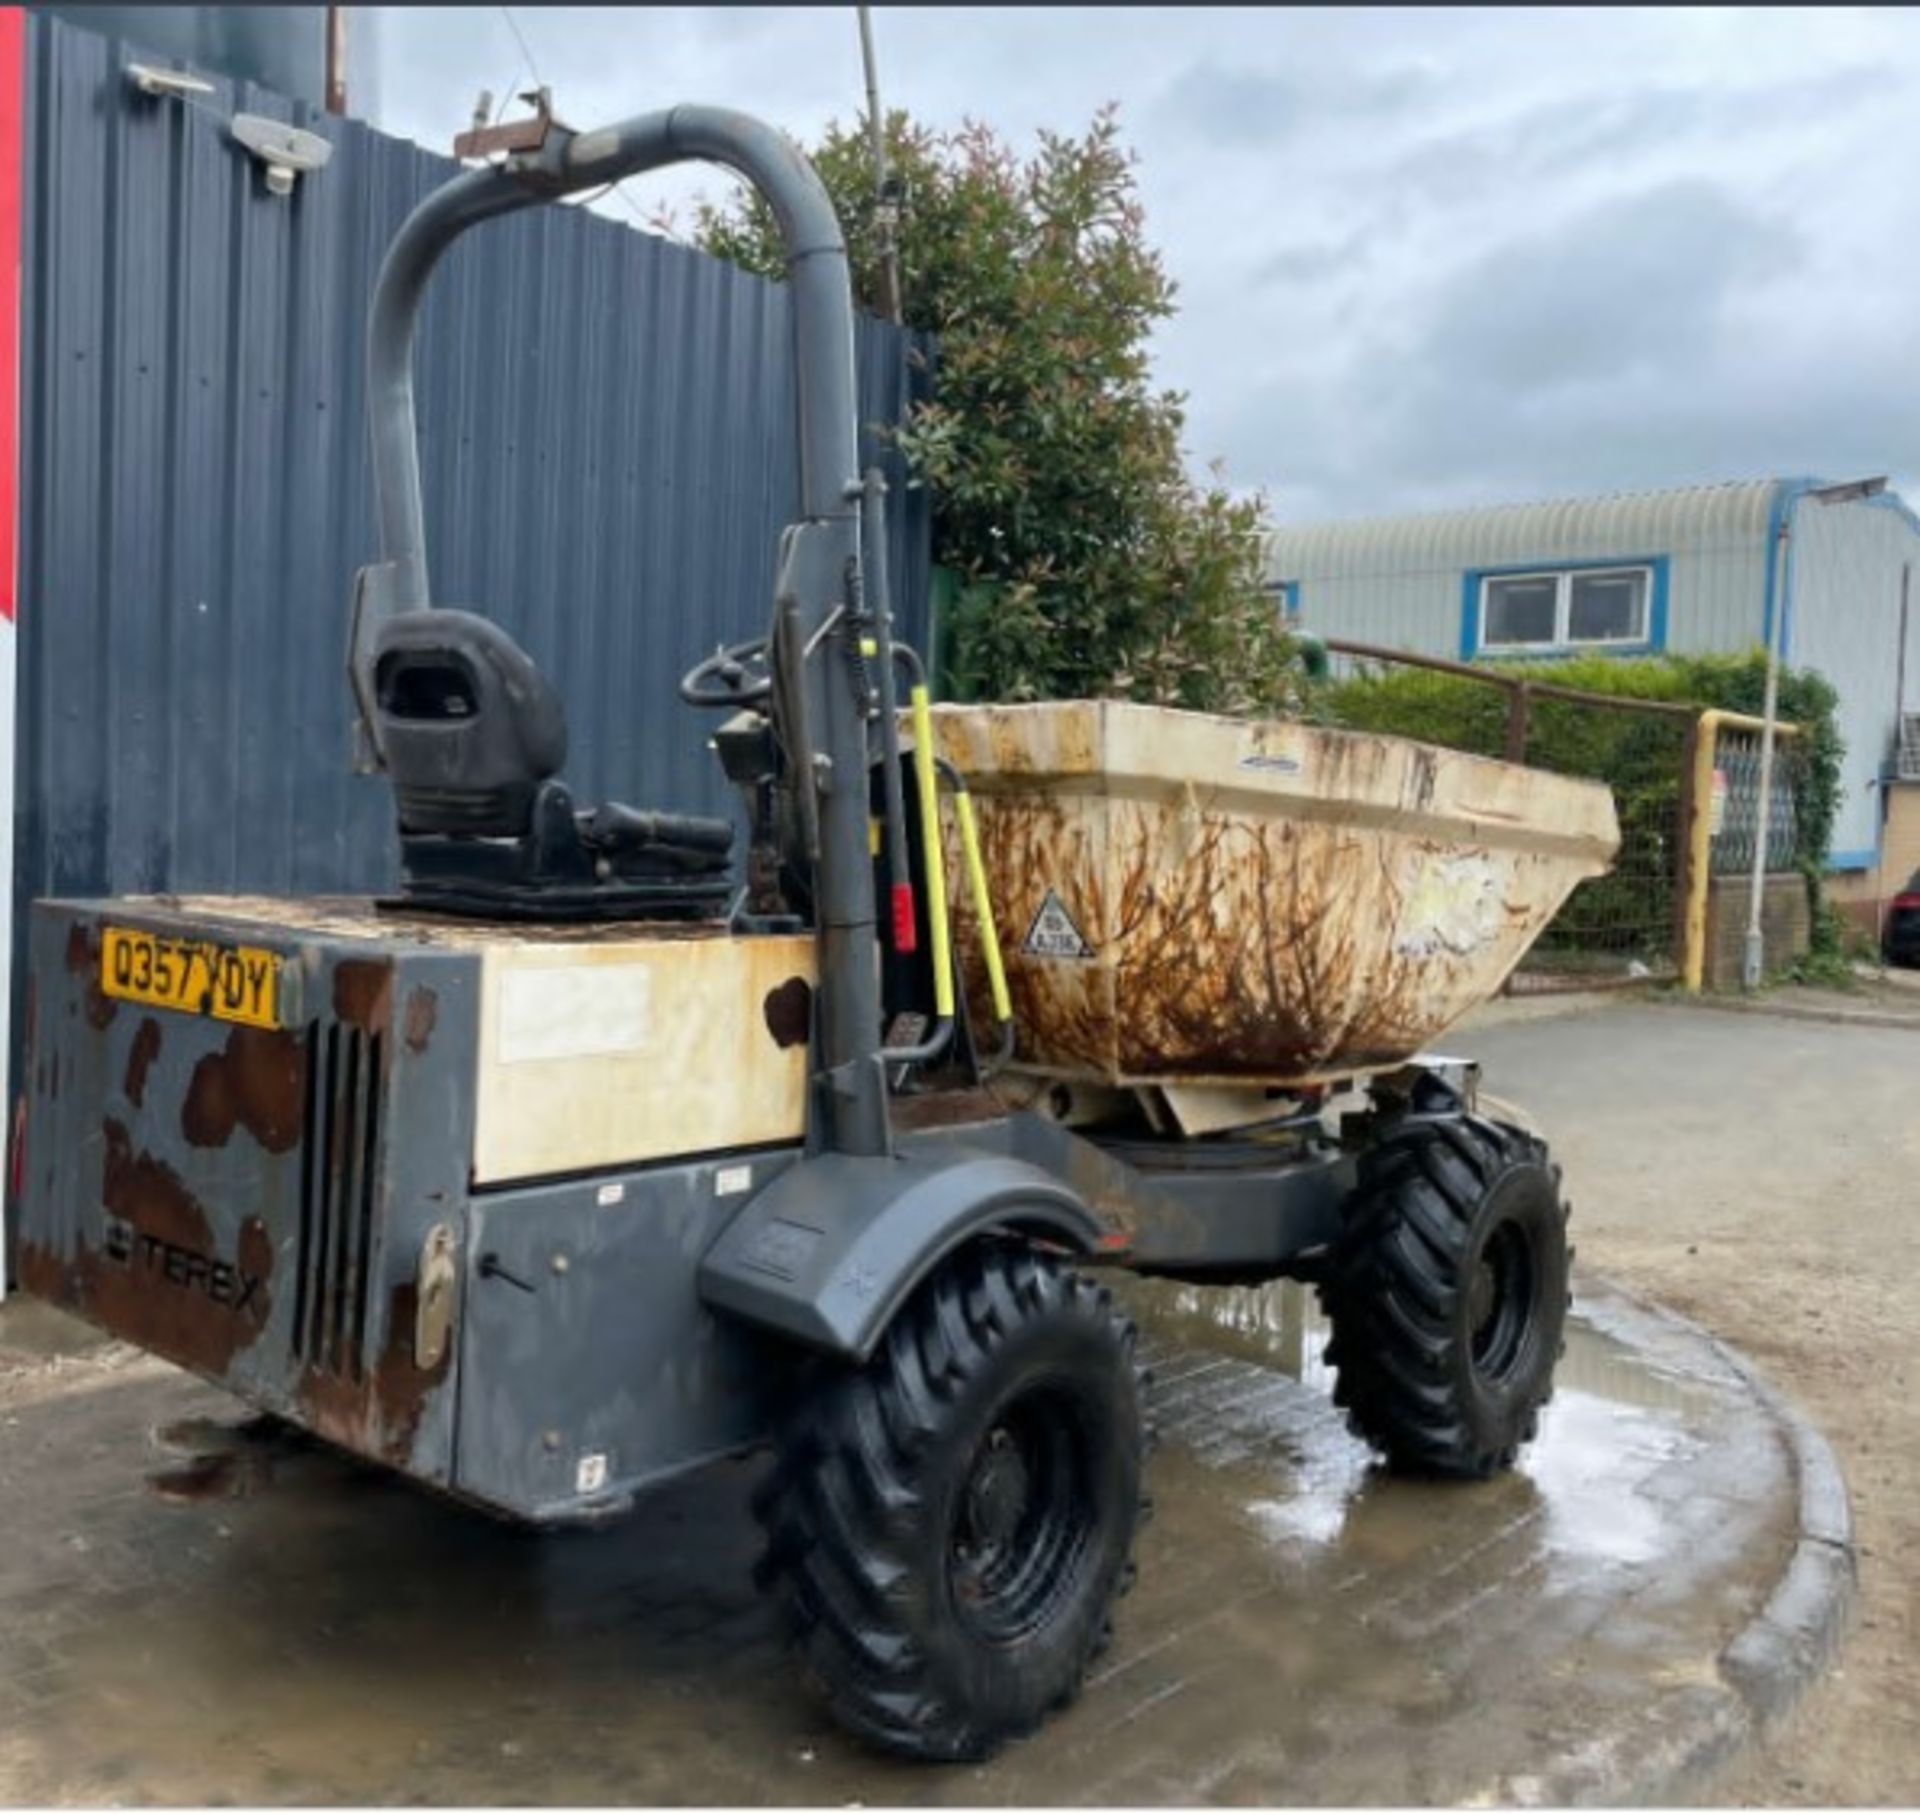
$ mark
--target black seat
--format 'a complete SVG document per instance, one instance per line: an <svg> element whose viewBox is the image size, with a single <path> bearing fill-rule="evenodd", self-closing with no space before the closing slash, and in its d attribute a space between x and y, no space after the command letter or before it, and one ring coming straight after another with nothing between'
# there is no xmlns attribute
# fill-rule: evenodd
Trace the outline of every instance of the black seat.
<svg viewBox="0 0 1920 1814"><path fill-rule="evenodd" d="M638 810L614 803L578 811L557 774L567 755L567 722L557 694L524 651L492 621L465 611L438 609L400 614L384 625L374 644L373 676L380 748L395 791L406 903L491 918L705 917L722 910L729 893L732 826L725 821Z"/></svg>

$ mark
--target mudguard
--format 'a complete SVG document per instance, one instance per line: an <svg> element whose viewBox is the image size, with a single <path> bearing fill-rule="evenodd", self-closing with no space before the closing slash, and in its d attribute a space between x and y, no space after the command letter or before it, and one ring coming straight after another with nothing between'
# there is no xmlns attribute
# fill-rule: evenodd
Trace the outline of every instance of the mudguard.
<svg viewBox="0 0 1920 1814"><path fill-rule="evenodd" d="M898 1308L941 1258L975 1235L999 1228L1016 1229L1079 1251L1092 1250L1103 1230L1091 1211L1055 1177L1017 1158L949 1149L945 1156L856 1157L831 1153L803 1159L775 1177L747 1204L710 1247L698 1268L697 1291L707 1305L789 1339L859 1362L869 1357Z"/></svg>

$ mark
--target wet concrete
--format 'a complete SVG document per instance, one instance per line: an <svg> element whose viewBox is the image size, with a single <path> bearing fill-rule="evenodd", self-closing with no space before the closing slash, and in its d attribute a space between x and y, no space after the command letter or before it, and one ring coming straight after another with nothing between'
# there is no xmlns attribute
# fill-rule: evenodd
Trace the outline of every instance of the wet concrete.
<svg viewBox="0 0 1920 1814"><path fill-rule="evenodd" d="M661 1493L610 1532L538 1536L488 1521L245 1415L217 1392L119 1349L63 1352L31 1305L0 1312L0 1797L14 1802L1119 1803L1187 1801L1375 1804L1608 1797L1659 1782L1658 1760L1739 1713L1716 1662L1781 1576L1795 1533L1794 1477L1777 1419L1708 1343L1587 1280L1543 1434L1512 1477L1472 1488L1388 1480L1342 1427L1325 1393L1324 1334L1298 1292L1135 1287L1157 1368L1153 1520L1115 1644L1079 1704L1035 1739L981 1769L911 1770L843 1741L804 1694L746 1577L756 1540L745 1502L760 1463L727 1464Z"/></svg>

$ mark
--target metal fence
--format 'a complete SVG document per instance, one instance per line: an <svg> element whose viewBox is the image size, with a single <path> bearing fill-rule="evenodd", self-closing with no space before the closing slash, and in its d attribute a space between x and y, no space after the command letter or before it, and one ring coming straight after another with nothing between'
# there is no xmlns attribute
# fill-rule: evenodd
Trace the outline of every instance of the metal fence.
<svg viewBox="0 0 1920 1814"><path fill-rule="evenodd" d="M35 896L195 889L323 892L389 885L396 855L385 785L349 775L346 610L351 573L374 554L360 348L378 257L408 208L455 168L448 160L241 82L197 98L140 96L124 74L138 48L38 14L29 21L23 298L22 515L16 908ZM554 678L573 727L567 775L579 792L703 812L729 809L702 717L677 701L674 676L700 654L765 626L776 540L798 493L790 325L785 288L579 209L544 207L482 230L455 250L428 303L417 375L436 597L495 616ZM895 468L875 429L900 419L928 376L925 346L900 330L863 320L857 349L868 457ZM238 111L292 121L333 141L331 162L277 198L229 128ZM895 471L892 570L903 635L924 639L928 569L927 504Z"/></svg>
<svg viewBox="0 0 1920 1814"><path fill-rule="evenodd" d="M1708 874L1745 874L1751 867L1758 822L1760 729L1756 720L1683 703L1590 692L1490 669L1363 643L1329 640L1326 645L1359 679L1397 665L1446 675L1415 697L1347 689L1338 694L1338 715L1362 728L1417 736L1472 752L1608 782L1614 795L1622 843L1608 872L1578 885L1508 983L1510 993L1531 993L1685 977L1697 987ZM1809 778L1794 726L1788 725L1777 740L1768 836L1768 870L1790 870L1802 855L1798 794Z"/></svg>
<svg viewBox="0 0 1920 1814"><path fill-rule="evenodd" d="M1565 774L1605 779L1614 791L1622 843L1610 871L1580 884L1536 942L1507 987L1514 993L1537 992L1677 975L1688 845L1684 801L1696 709L1682 704L1593 693L1481 667L1373 645L1331 640L1326 645L1364 675L1395 667L1424 669L1446 678L1422 683L1418 700L1346 690L1340 697L1340 714L1368 729L1404 734Z"/></svg>
<svg viewBox="0 0 1920 1814"><path fill-rule="evenodd" d="M1712 793L1708 802L1710 870L1713 875L1745 875L1751 872L1759 826L1761 731L1747 724L1722 724L1715 728L1710 772ZM1766 870L1771 873L1791 870L1802 855L1796 790L1802 783L1803 754L1793 737L1777 739L1770 788Z"/></svg>

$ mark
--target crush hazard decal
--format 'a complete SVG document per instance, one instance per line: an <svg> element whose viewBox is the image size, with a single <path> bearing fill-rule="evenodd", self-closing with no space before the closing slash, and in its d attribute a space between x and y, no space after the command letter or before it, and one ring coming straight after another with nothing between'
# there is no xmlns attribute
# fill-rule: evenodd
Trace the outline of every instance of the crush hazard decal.
<svg viewBox="0 0 1920 1814"><path fill-rule="evenodd" d="M1026 954L1039 957L1067 959L1088 959L1094 955L1093 949L1081 933L1054 889L1049 887L1022 943L1021 949Z"/></svg>

